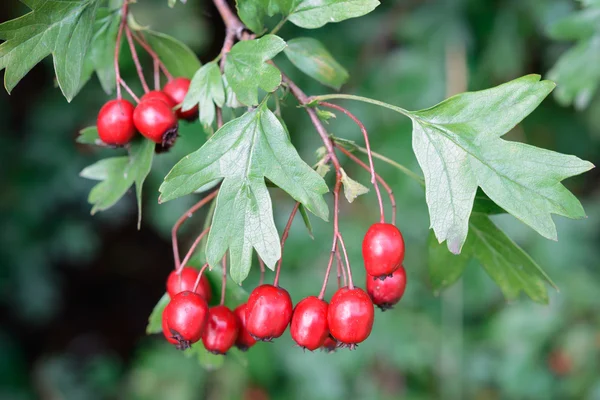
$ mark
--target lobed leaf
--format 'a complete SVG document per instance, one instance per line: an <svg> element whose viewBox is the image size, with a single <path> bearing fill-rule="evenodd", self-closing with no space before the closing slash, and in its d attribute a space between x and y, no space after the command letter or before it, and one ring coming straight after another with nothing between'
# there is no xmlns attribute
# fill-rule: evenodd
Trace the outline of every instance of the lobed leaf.
<svg viewBox="0 0 600 400"><path fill-rule="evenodd" d="M183 102L182 107L183 111L191 109L198 104L199 108L199 116L200 122L205 126L211 126L216 116L215 104L219 107L223 107L225 100L225 91L222 78L219 67L216 63L212 62L204 65L196 72L192 80L187 94Z"/></svg>

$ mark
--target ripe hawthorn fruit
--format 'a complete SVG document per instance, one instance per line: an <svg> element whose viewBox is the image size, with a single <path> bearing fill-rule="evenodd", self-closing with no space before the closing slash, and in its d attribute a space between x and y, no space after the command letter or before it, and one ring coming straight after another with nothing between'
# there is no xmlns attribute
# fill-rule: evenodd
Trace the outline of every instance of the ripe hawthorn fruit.
<svg viewBox="0 0 600 400"><path fill-rule="evenodd" d="M329 305L328 314L328 324L330 332L333 337L350 349L354 349L358 343L362 342L370 335L374 320L374 306L368 294L363 290L357 287L353 289L346 287L341 287L332 297Z"/></svg>
<svg viewBox="0 0 600 400"><path fill-rule="evenodd" d="M154 90L145 94L141 97L140 102L143 102L152 99L159 100L164 102L172 108L176 106L176 104L171 97L162 91Z"/></svg>
<svg viewBox="0 0 600 400"><path fill-rule="evenodd" d="M234 311L234 313L238 319L239 330L235 345L242 351L246 351L256 343L256 341L248 332L246 328L247 318L246 320L247 308L247 304L243 303L237 307Z"/></svg>
<svg viewBox="0 0 600 400"><path fill-rule="evenodd" d="M365 268L367 273L372 276L384 279L396 270L403 262L405 250L405 244L401 233L395 225L384 223L375 223L369 229L365 235L362 245L362 251Z"/></svg>
<svg viewBox="0 0 600 400"><path fill-rule="evenodd" d="M163 317L166 323L166 327L171 336L178 341L178 348L183 349L189 348L191 344L200 340L207 322L208 314L208 306L205 300L199 294L188 291L183 291L174 296L166 307L163 313Z"/></svg>
<svg viewBox="0 0 600 400"><path fill-rule="evenodd" d="M202 341L206 350L216 354L226 354L229 349L235 344L239 331L238 318L229 308L223 305L219 305L209 309L208 317L208 321L202 336Z"/></svg>
<svg viewBox="0 0 600 400"><path fill-rule="evenodd" d="M178 77L168 82L163 88L163 92L167 94L171 98L175 105L181 104L184 100L188 92L191 81L188 78ZM184 111L180 108L176 111L177 118L185 120L192 120L196 118L198 114L198 106L196 106L191 109Z"/></svg>
<svg viewBox="0 0 600 400"><path fill-rule="evenodd" d="M406 271L402 265L384 280L371 276L367 274L366 281L366 289L374 304L384 311L392 308L395 304L399 302L405 292L407 280L406 279Z"/></svg>
<svg viewBox="0 0 600 400"><path fill-rule="evenodd" d="M169 147L173 145L177 137L178 127L177 118L168 104L161 100L154 98L140 102L135 109L133 116L135 126L140 133L147 138L164 147Z"/></svg>
<svg viewBox="0 0 600 400"><path fill-rule="evenodd" d="M136 131L134 123L134 111L135 107L127 100L109 100L100 110L97 119L97 128L100 139L106 144L116 146L121 146L129 143L134 136Z"/></svg>
<svg viewBox="0 0 600 400"><path fill-rule="evenodd" d="M192 291L198 276L199 271L191 267L184 267L179 276L174 270L169 274L166 285L168 294L172 298L177 294L184 291ZM212 292L210 284L205 274L203 274L199 284L195 292L200 295L209 303L212 297Z"/></svg>
<svg viewBox="0 0 600 400"><path fill-rule="evenodd" d="M314 296L310 296L299 302L294 309L290 327L290 332L293 339L300 347L313 351L321 347L329 335L327 320L328 303Z"/></svg>
<svg viewBox="0 0 600 400"><path fill-rule="evenodd" d="M289 294L285 289L268 284L264 284L254 289L250 295L247 303L246 314L246 329L256 340L265 341L269 341L282 335L290 321L292 316L292 302Z"/></svg>

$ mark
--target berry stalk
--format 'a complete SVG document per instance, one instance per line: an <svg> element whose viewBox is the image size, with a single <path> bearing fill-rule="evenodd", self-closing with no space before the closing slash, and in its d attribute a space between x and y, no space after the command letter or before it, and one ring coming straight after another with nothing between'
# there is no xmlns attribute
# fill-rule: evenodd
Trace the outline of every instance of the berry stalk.
<svg viewBox="0 0 600 400"><path fill-rule="evenodd" d="M116 87L117 99L120 100L122 99L121 85L123 81L122 81L120 73L119 60L121 43L122 39L122 35L126 24L128 9L128 3L129 2L125 1L121 9L121 20L118 31L116 39L116 43L114 57L114 63L116 82Z"/></svg>
<svg viewBox="0 0 600 400"><path fill-rule="evenodd" d="M300 204L301 203L297 202L294 207L291 213L282 235L281 242L281 255L277 265L276 273L273 285L276 287L278 287L279 280L281 267L282 263L284 246L287 239L292 222L298 210Z"/></svg>
<svg viewBox="0 0 600 400"><path fill-rule="evenodd" d="M223 257L222 262L222 279L221 292L220 305L223 306L225 301L225 295L227 280L227 256L226 253Z"/></svg>
<svg viewBox="0 0 600 400"><path fill-rule="evenodd" d="M125 32L126 36L130 49L131 53L136 69L139 78L143 88L144 92L147 93L150 91L147 83L143 73L143 69L138 56L129 26L125 25Z"/></svg>
<svg viewBox="0 0 600 400"><path fill-rule="evenodd" d="M203 274L205 270L208 266L208 263L205 263L200 270L200 271L194 284L194 286L192 292L195 293L196 293L197 290L201 280Z"/></svg>

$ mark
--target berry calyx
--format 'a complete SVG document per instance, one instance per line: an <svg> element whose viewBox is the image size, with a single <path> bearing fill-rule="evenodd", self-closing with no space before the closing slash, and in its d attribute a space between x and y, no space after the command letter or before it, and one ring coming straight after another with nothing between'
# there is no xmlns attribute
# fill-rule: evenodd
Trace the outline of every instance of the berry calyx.
<svg viewBox="0 0 600 400"><path fill-rule="evenodd" d="M140 133L147 138L165 147L169 147L173 145L177 137L178 127L177 119L171 108L168 104L161 100L155 98L151 98L142 102L136 107L133 115L133 119L135 126Z"/></svg>
<svg viewBox="0 0 600 400"><path fill-rule="evenodd" d="M321 350L326 352L328 353L332 353L336 351L338 346L338 343L330 334L325 340L322 346L321 345Z"/></svg>
<svg viewBox="0 0 600 400"><path fill-rule="evenodd" d="M329 335L329 331L327 323L327 319L328 303L314 296L310 296L299 302L294 309L290 327L290 332L293 339L300 347L313 351L321 347Z"/></svg>
<svg viewBox="0 0 600 400"><path fill-rule="evenodd" d="M173 271L169 274L166 285L168 294L172 298L177 294L184 291L192 291L198 276L199 271L191 267L184 267L181 271L181 275L178 275L176 271ZM200 295L209 303L212 297L212 292L210 284L207 277L203 274L200 280L200 282L195 292Z"/></svg>
<svg viewBox="0 0 600 400"><path fill-rule="evenodd" d="M402 263L404 259L405 247L404 241L401 233L395 225L384 223L375 223L368 230L363 240L362 249L364 264L367 273L372 276L384 279L398 268Z"/></svg>
<svg viewBox="0 0 600 400"><path fill-rule="evenodd" d="M292 316L292 302L289 294L285 289L268 284L264 284L254 289L250 295L247 303L246 316L246 329L256 340L265 341L269 341L282 335L290 321Z"/></svg>
<svg viewBox="0 0 600 400"><path fill-rule="evenodd" d="M188 92L191 81L188 78L178 77L168 82L163 88L163 92L167 94L172 100L176 105L181 104L184 100ZM178 119L191 120L197 117L198 113L198 106L196 106L189 110L183 111L180 107L176 112Z"/></svg>
<svg viewBox="0 0 600 400"><path fill-rule="evenodd" d="M189 291L185 291L179 293L173 297L163 312L163 317L166 321L167 330L178 343L177 347L180 349L185 349L189 348L191 344L197 342L201 338L207 322L208 314L208 306L205 300L198 294Z"/></svg>
<svg viewBox="0 0 600 400"><path fill-rule="evenodd" d="M384 280L368 275L366 279L366 289L374 304L384 311L391 308L400 301L405 291L407 281L406 280L406 271L402 265Z"/></svg>
<svg viewBox="0 0 600 400"><path fill-rule="evenodd" d="M171 108L175 107L177 105L176 104L171 97L162 91L154 90L145 94L141 97L140 102L143 102L152 99L159 100L165 102Z"/></svg>
<svg viewBox="0 0 600 400"><path fill-rule="evenodd" d="M329 329L333 337L350 349L354 349L358 343L362 342L370 335L374 320L374 306L368 294L363 290L359 288L350 289L347 287L341 287L333 296L330 302L328 312L328 323Z"/></svg>
<svg viewBox="0 0 600 400"><path fill-rule="evenodd" d="M235 314L227 307L220 305L209 309L208 317L208 321L202 336L202 339L205 349L215 354L226 354L229 349L235 344L238 334L239 329L238 320Z"/></svg>
<svg viewBox="0 0 600 400"><path fill-rule="evenodd" d="M247 304L243 303L237 307L234 311L234 313L238 319L239 330L235 345L242 351L246 351L256 343L256 341L248 332L246 326L247 321L246 316L247 312L246 310Z"/></svg>
<svg viewBox="0 0 600 400"><path fill-rule="evenodd" d="M135 107L128 100L109 100L100 110L97 119L97 127L99 136L102 141L108 145L119 146L125 145L134 137L136 129L134 125L134 118L133 116Z"/></svg>

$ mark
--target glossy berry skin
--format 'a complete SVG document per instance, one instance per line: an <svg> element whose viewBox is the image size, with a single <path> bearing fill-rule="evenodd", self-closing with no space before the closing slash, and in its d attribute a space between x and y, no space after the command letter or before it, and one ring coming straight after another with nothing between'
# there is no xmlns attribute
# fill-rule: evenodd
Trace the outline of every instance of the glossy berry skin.
<svg viewBox="0 0 600 400"><path fill-rule="evenodd" d="M168 104L155 98L152 98L139 103L135 109L133 116L135 126L140 133L147 138L155 142L164 146L171 146L177 137L178 125L177 119L171 108Z"/></svg>
<svg viewBox="0 0 600 400"><path fill-rule="evenodd" d="M391 308L400 301L405 291L407 281L406 278L406 271L402 265L392 273L392 275L383 280L367 275L366 282L366 289L374 304L384 311Z"/></svg>
<svg viewBox="0 0 600 400"><path fill-rule="evenodd" d="M364 263L366 271L369 275L383 279L397 269L402 263L404 259L405 247L403 238L398 228L391 224L383 223L375 223L368 230L363 240L362 249Z"/></svg>
<svg viewBox="0 0 600 400"><path fill-rule="evenodd" d="M170 81L163 87L163 91L169 96L176 105L181 104L184 100L188 92L191 81L188 78L179 77ZM184 111L183 112L181 108L176 111L176 114L179 119L191 120L197 117L198 113L198 106L196 106L189 110Z"/></svg>
<svg viewBox="0 0 600 400"><path fill-rule="evenodd" d="M191 344L200 340L206 325L208 317L208 306L205 300L198 294L188 291L183 291L174 296L166 307L163 316L166 320L167 329L171 334L179 343L178 348L183 349L189 348Z"/></svg>
<svg viewBox="0 0 600 400"><path fill-rule="evenodd" d="M190 267L184 267L181 272L181 276L177 275L176 271L172 271L169 275L167 281L167 292L172 299L178 292L187 291L192 291L199 273L199 271ZM209 303L212 297L212 292L210 284L205 274L200 278L200 282L195 292L199 294Z"/></svg>
<svg viewBox="0 0 600 400"><path fill-rule="evenodd" d="M99 112L97 119L97 127L99 136L102 141L108 145L121 146L126 144L134 137L136 130L133 117L134 111L134 107L128 100L111 100L104 105Z"/></svg>
<svg viewBox="0 0 600 400"><path fill-rule="evenodd" d="M327 320L328 303L313 296L311 296L304 299L297 304L294 310L290 327L290 332L293 339L300 347L313 351L321 347L329 335Z"/></svg>
<svg viewBox="0 0 600 400"><path fill-rule="evenodd" d="M152 99L159 100L164 102L169 105L170 109L176 106L176 104L173 100L172 98L162 91L161 91L153 90L155 91L150 91L142 96L139 102L143 102Z"/></svg>
<svg viewBox="0 0 600 400"><path fill-rule="evenodd" d="M338 346L338 343L330 334L325 340L322 346L321 345L321 350L327 352L327 353L331 353L335 352Z"/></svg>
<svg viewBox="0 0 600 400"><path fill-rule="evenodd" d="M268 284L264 284L254 289L248 299L246 313L246 329L255 339L263 341L269 341L282 335L290 321L292 316L292 302L289 294L285 289Z"/></svg>
<svg viewBox="0 0 600 400"><path fill-rule="evenodd" d="M246 322L247 304L243 303L237 307L234 311L234 313L238 319L239 330L235 345L242 351L246 351L256 343L256 341L248 332L246 328Z"/></svg>
<svg viewBox="0 0 600 400"><path fill-rule="evenodd" d="M177 346L179 345L179 340L176 339L171 333L167 325L166 315L163 311L162 320L162 328L163 334L169 343L173 344Z"/></svg>
<svg viewBox="0 0 600 400"><path fill-rule="evenodd" d="M235 344L239 330L238 320L235 314L227 307L222 305L209 308L208 321L202 336L202 339L205 349L215 354L226 354L229 349Z"/></svg>
<svg viewBox="0 0 600 400"><path fill-rule="evenodd" d="M368 294L363 290L359 288L350 289L347 287L342 287L336 292L331 299L328 311L328 323L330 331L333 337L348 347L352 349L359 343L363 341L370 335L374 320L374 306Z"/></svg>

